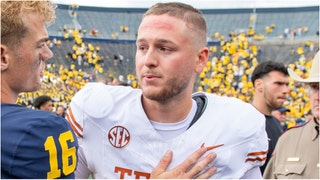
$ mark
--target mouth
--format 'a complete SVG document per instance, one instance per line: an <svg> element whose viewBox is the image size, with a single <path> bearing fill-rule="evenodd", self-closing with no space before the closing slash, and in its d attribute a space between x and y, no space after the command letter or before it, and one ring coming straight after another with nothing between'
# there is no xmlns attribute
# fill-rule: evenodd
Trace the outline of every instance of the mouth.
<svg viewBox="0 0 320 180"><path fill-rule="evenodd" d="M143 75L142 73L142 78L145 79L147 79L148 80L161 78L162 77L158 74L152 73L144 73Z"/></svg>
<svg viewBox="0 0 320 180"><path fill-rule="evenodd" d="M279 97L278 100L283 101L284 101L288 98L284 97Z"/></svg>
<svg viewBox="0 0 320 180"><path fill-rule="evenodd" d="M160 78L158 76L152 75L146 75L142 76L143 78L147 79L151 79Z"/></svg>

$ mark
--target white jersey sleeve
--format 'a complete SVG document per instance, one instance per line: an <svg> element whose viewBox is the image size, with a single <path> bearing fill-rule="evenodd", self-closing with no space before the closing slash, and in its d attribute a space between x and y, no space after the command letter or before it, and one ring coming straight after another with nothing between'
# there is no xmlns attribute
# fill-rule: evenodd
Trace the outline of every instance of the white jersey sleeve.
<svg viewBox="0 0 320 180"><path fill-rule="evenodd" d="M240 178L243 179L262 179L262 175L259 167L254 167L254 168L246 172L244 176Z"/></svg>
<svg viewBox="0 0 320 180"><path fill-rule="evenodd" d="M101 161L93 161L91 155L94 155L96 157L102 156L96 149L95 145L91 144L94 140L98 144L102 145L103 139L99 138L104 132L104 127L97 125L100 122L108 121L106 118L110 112L116 109L114 100L125 99L127 94L124 92L130 92L133 90L131 87L117 86L112 86L106 85L102 83L89 83L84 87L73 97L66 114L66 118L69 122L71 126L78 138L79 147L78 154L78 165L75 174L76 178L84 179L88 178L92 174L95 179L95 174L91 172L95 171L95 166L100 166ZM97 131L91 130L87 127L91 127L99 129ZM112 94L117 94L120 88L122 92L113 97ZM102 154L104 151L99 148Z"/></svg>
<svg viewBox="0 0 320 180"><path fill-rule="evenodd" d="M66 117L78 137L83 138L83 128L84 120L86 116L86 112L90 112L88 113L95 118L103 117L104 115L109 113L109 112L113 107L113 103L108 101L112 100L109 93L106 85L102 83L89 83L84 87L73 97L69 107L67 111Z"/></svg>
<svg viewBox="0 0 320 180"><path fill-rule="evenodd" d="M85 156L82 148L79 148L78 151L78 163L75 173L75 178L78 179L88 179L91 173L91 172L88 167L87 164Z"/></svg>
<svg viewBox="0 0 320 180"><path fill-rule="evenodd" d="M83 141L83 132L84 120L86 116L86 112L88 111L95 115L99 116L99 114L103 113L103 109L98 108L94 105L90 104L102 104L104 98L98 99L100 98L95 98L91 95L96 93L95 97L99 97L108 96L108 94L103 91L105 84L93 83L89 83L79 91L73 98L67 110L66 117L78 138L79 147L78 152L78 165L74 176L78 179L85 179L89 177L91 171L88 167L87 161L84 152L84 148L86 148ZM104 108L108 109L107 105L112 105L112 103L104 103Z"/></svg>
<svg viewBox="0 0 320 180"><path fill-rule="evenodd" d="M197 93L193 96L204 94L208 99L208 103L205 111L198 121L202 121L202 119L210 119L210 121L205 124L198 122L192 126L195 129L199 129L198 138L209 139L200 135L200 134L204 134L212 132L213 138L211 143L217 140L216 144L225 144L219 149L218 147L215 151L217 154L217 158L214 163L217 164L217 172L212 178L261 178L261 174L255 173L258 168L264 164L268 150L268 144L267 135L265 129L265 117L251 105L235 98L221 97L213 94L201 93ZM223 164L227 166L219 166L219 164Z"/></svg>

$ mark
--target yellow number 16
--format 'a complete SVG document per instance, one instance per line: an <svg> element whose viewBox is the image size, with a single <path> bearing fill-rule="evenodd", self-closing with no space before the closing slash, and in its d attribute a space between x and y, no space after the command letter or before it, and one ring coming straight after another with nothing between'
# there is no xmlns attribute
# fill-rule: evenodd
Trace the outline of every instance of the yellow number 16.
<svg viewBox="0 0 320 180"><path fill-rule="evenodd" d="M74 142L74 138L71 131L66 131L68 132L61 133L58 140L61 147L62 153L62 165L63 175L68 175L75 171L77 158L76 155L76 147L72 147L70 148L69 149L67 141ZM59 178L61 175L61 169L59 169L58 164L58 158L57 149L53 136L48 136L44 145L45 149L45 150L49 152L50 172L47 173L47 179ZM69 158L71 158L70 165L69 162Z"/></svg>

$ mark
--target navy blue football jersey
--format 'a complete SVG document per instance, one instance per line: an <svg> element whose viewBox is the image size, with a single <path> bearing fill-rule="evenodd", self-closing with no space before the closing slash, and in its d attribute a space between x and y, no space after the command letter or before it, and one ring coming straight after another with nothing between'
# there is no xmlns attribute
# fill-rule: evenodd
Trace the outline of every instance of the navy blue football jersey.
<svg viewBox="0 0 320 180"><path fill-rule="evenodd" d="M35 179L70 178L74 178L74 174L77 164L77 157L78 141L67 120L47 111L29 109L23 106L12 104L1 103L1 178L28 178Z"/></svg>

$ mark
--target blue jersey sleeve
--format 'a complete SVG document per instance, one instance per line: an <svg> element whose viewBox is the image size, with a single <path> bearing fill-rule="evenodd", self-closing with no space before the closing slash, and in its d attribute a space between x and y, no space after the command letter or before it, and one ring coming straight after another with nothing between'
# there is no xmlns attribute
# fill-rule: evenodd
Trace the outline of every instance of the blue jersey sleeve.
<svg viewBox="0 0 320 180"><path fill-rule="evenodd" d="M74 173L77 163L77 153L78 143L75 135L70 126L66 120L52 113L40 110L20 109L20 111L9 112L1 115L2 116L1 137L1 149L2 153L1 160L1 178L28 178L37 179L70 178L74 178Z"/></svg>

